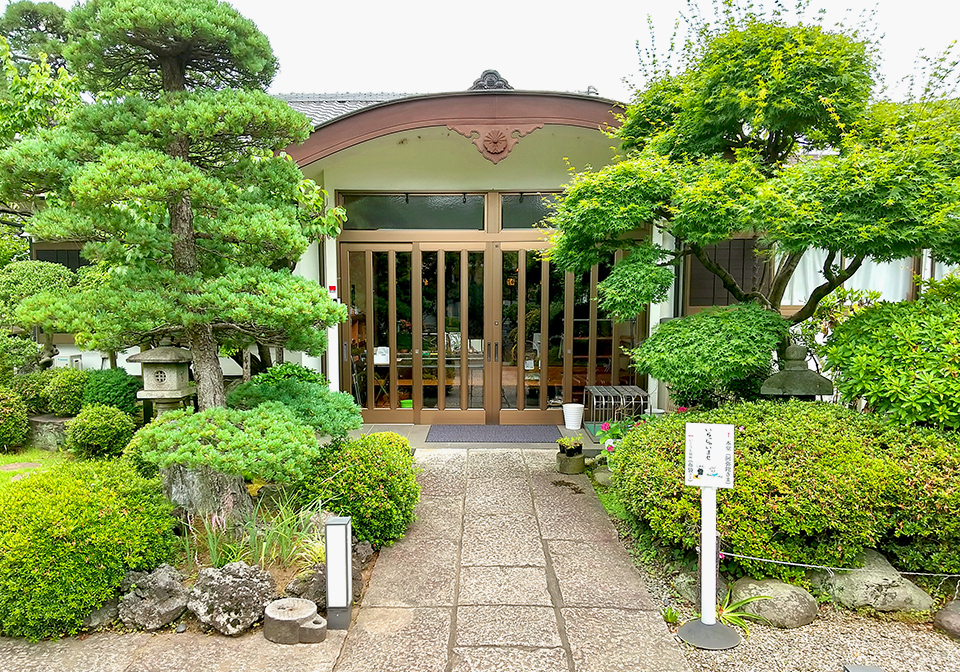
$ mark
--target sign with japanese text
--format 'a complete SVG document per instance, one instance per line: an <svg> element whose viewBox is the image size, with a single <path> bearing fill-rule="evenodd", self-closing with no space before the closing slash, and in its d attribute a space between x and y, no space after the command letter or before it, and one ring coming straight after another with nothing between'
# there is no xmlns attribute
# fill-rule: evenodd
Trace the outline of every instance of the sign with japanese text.
<svg viewBox="0 0 960 672"><path fill-rule="evenodd" d="M726 424L686 423L685 466L685 485L697 487L734 488L734 426Z"/></svg>

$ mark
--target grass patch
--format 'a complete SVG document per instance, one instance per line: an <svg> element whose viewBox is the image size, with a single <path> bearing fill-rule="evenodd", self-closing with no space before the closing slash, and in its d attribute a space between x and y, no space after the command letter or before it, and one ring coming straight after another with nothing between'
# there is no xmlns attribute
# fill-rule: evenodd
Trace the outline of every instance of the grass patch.
<svg viewBox="0 0 960 672"><path fill-rule="evenodd" d="M69 459L62 453L33 448L18 453L0 454L0 466L23 462L27 462L40 464L40 468L30 469L22 469L10 471L0 471L0 488L4 487L16 474L32 471L46 471L54 465Z"/></svg>

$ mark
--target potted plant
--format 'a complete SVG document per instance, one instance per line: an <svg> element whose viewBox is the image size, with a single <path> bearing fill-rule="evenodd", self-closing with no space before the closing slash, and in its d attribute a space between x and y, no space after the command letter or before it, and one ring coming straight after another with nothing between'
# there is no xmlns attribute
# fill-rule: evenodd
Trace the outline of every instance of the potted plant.
<svg viewBox="0 0 960 672"><path fill-rule="evenodd" d="M583 446L583 436L579 435L562 437L556 440L559 448L559 452L564 454L568 457L573 457L582 454Z"/></svg>
<svg viewBox="0 0 960 672"><path fill-rule="evenodd" d="M559 450L557 456L557 468L559 473L568 474L579 474L584 472L585 466L583 451L583 438L580 434L574 436L562 437L557 440Z"/></svg>

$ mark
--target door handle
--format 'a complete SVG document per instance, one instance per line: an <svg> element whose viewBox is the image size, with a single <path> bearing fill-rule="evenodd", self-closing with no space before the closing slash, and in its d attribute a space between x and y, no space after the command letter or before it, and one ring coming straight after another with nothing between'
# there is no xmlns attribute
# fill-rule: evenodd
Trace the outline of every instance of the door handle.
<svg viewBox="0 0 960 672"><path fill-rule="evenodd" d="M487 341L486 346L486 361L489 362L491 361L490 356L491 358L491 343Z"/></svg>
<svg viewBox="0 0 960 672"><path fill-rule="evenodd" d="M499 342L496 342L494 345L495 348L494 353L494 362L499 362Z"/></svg>

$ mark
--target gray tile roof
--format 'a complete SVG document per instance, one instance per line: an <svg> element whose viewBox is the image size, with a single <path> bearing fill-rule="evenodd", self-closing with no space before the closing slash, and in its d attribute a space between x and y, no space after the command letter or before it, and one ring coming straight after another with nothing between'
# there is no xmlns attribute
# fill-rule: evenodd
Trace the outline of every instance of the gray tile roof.
<svg viewBox="0 0 960 672"><path fill-rule="evenodd" d="M334 119L367 107L392 100L408 97L415 94L393 93L355 93L283 94L276 96L286 102L294 109L304 114L310 119L315 128Z"/></svg>

